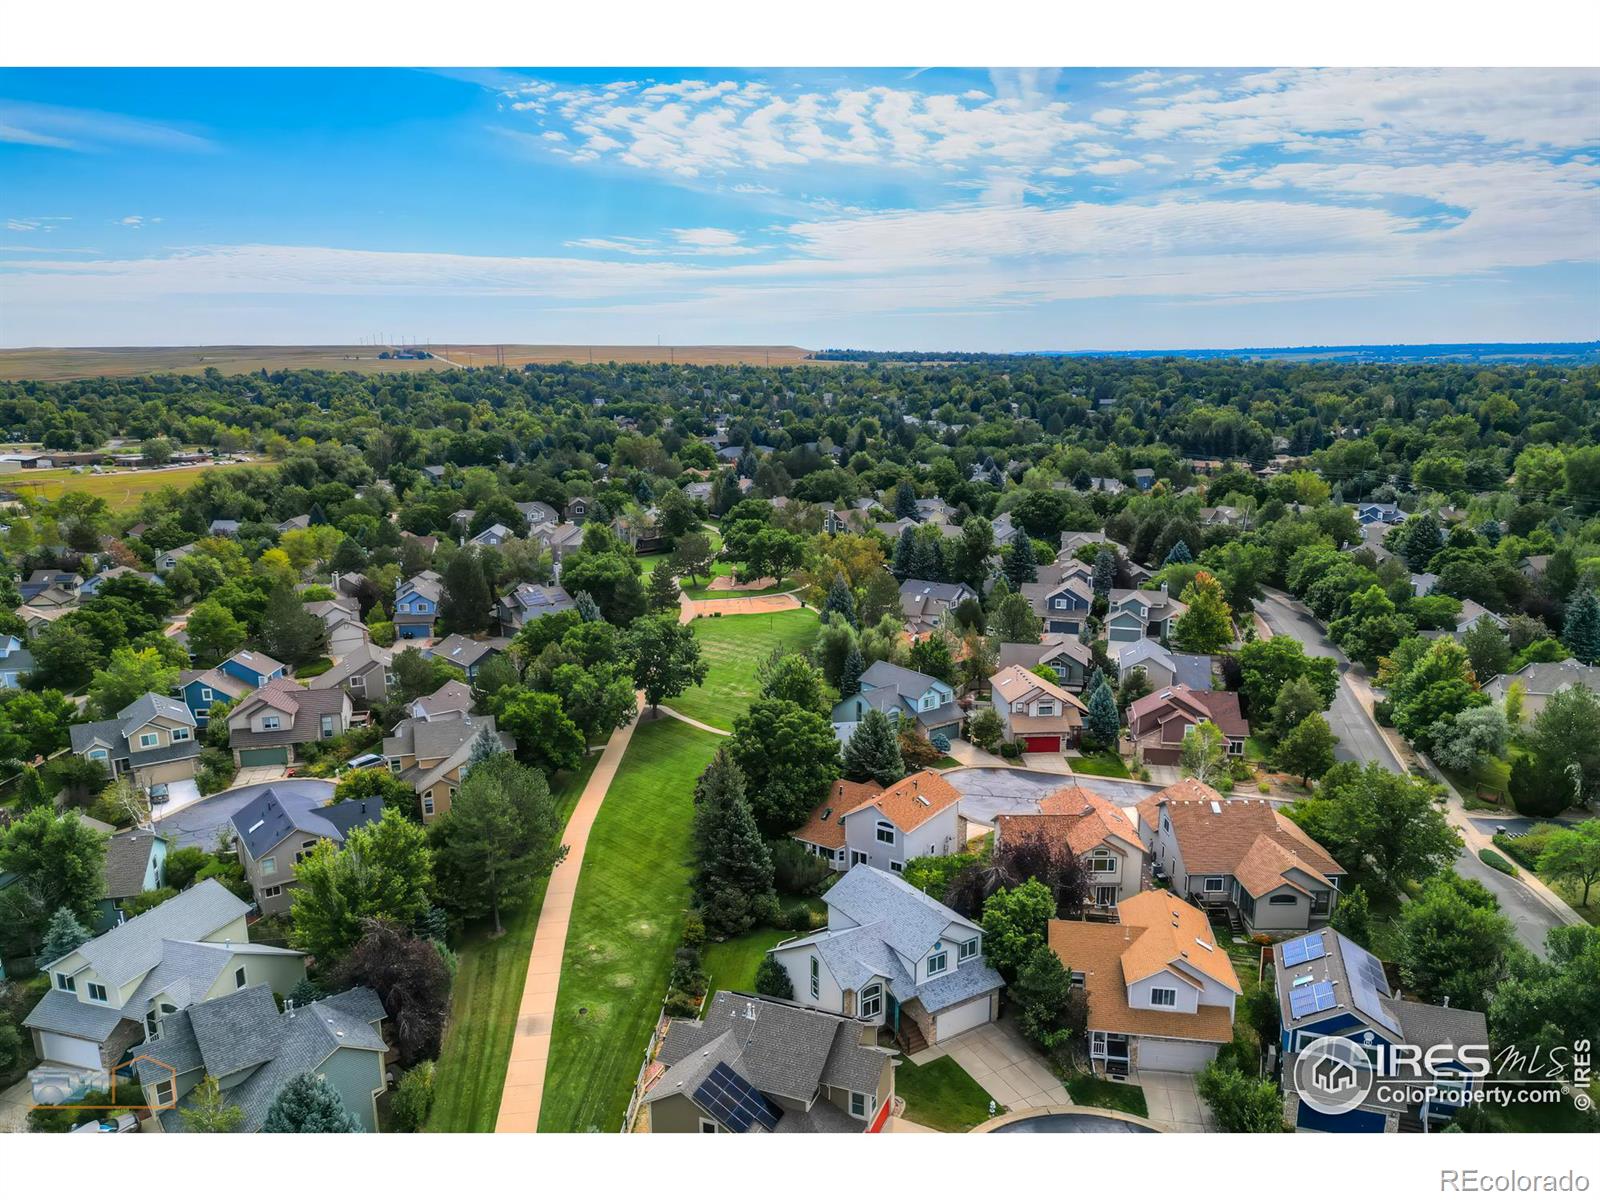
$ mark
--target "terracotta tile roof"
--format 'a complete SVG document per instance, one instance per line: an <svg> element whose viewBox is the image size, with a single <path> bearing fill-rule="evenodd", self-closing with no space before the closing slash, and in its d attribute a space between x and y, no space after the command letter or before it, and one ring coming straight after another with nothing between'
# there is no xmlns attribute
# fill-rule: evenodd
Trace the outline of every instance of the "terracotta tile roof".
<svg viewBox="0 0 1600 1200"><path fill-rule="evenodd" d="M1038 833L1052 843L1064 842L1075 855L1082 855L1109 840L1119 839L1142 853L1143 847L1135 827L1122 810L1094 792L1073 783L1039 800L1040 814L1001 814L996 819L997 839L1002 842L1009 837L1027 837Z"/></svg>
<svg viewBox="0 0 1600 1200"><path fill-rule="evenodd" d="M1237 693L1210 690L1198 691L1179 684L1149 694L1130 704L1128 710L1129 725L1136 736L1146 733L1178 716L1193 722L1210 719L1223 733L1236 737L1249 737L1249 723L1242 717Z"/></svg>
<svg viewBox="0 0 1600 1200"><path fill-rule="evenodd" d="M805 823L791 835L796 840L836 850L845 846L844 816L876 796L881 788L874 782L858 783L839 778L830 790L828 797L814 809Z"/></svg>

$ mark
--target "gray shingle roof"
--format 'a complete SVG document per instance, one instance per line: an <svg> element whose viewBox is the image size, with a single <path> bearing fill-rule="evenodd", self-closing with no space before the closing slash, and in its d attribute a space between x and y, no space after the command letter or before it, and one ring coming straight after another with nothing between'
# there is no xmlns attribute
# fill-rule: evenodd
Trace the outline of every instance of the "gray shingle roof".
<svg viewBox="0 0 1600 1200"><path fill-rule="evenodd" d="M201 940L249 911L249 906L213 879L208 879L81 946L74 953L82 953L97 974L118 987L150 969L160 961L163 940ZM40 965L47 973L54 962Z"/></svg>
<svg viewBox="0 0 1600 1200"><path fill-rule="evenodd" d="M303 744L320 740L320 716L341 713L350 701L340 688L305 688L291 681L277 679L269 682L234 709L231 718L258 702L293 710L293 720L289 725L273 731L258 731L247 728L230 730L230 745L236 748Z"/></svg>
<svg viewBox="0 0 1600 1200"><path fill-rule="evenodd" d="M142 830L132 830L107 840L103 876L104 896L115 900L141 893L154 844L166 840L158 835Z"/></svg>
<svg viewBox="0 0 1600 1200"><path fill-rule="evenodd" d="M350 830L380 818L383 806L381 798L347 800L337 805L320 808L314 800L290 794L280 795L270 787L235 813L231 820L236 833L253 859L259 859L296 831L314 838L326 838L340 845Z"/></svg>
<svg viewBox="0 0 1600 1200"><path fill-rule="evenodd" d="M139 729L158 717L169 719L192 728L195 722L186 705L171 697L149 692L138 697L117 714L117 719L124 737L130 736Z"/></svg>
<svg viewBox="0 0 1600 1200"><path fill-rule="evenodd" d="M71 994L51 988L22 1022L28 1028L79 1037L99 1043L108 1038L122 1019L121 1010L80 1001Z"/></svg>

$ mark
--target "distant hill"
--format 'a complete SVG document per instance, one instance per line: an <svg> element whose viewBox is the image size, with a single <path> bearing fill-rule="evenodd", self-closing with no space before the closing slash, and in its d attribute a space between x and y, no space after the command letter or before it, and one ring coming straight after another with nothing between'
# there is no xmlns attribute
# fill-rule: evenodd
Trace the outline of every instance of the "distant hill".
<svg viewBox="0 0 1600 1200"><path fill-rule="evenodd" d="M996 353L957 351L885 351L832 349L819 352L813 357L823 361L936 362L981 362L1024 357L1132 359L1180 358L1195 360L1226 359L1293 362L1332 361L1388 363L1453 362L1509 363L1538 362L1580 365L1600 363L1600 341L1583 342L1314 346L1216 349L1212 348L1060 351L1049 350Z"/></svg>

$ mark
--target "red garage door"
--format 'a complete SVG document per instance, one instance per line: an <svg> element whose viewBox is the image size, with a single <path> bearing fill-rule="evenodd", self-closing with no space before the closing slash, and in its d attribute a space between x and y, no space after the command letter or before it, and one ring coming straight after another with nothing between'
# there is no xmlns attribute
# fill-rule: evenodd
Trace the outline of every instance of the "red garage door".
<svg viewBox="0 0 1600 1200"><path fill-rule="evenodd" d="M1060 735L1029 735L1024 738L1026 752L1037 753L1060 752L1061 746L1061 740Z"/></svg>

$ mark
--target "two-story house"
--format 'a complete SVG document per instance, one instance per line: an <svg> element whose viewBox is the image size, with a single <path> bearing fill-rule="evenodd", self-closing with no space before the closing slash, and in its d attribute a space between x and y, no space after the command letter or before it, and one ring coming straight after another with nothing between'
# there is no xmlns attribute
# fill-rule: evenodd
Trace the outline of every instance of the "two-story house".
<svg viewBox="0 0 1600 1200"><path fill-rule="evenodd" d="M1062 687L1074 693L1081 693L1092 673L1093 657L1091 649L1074 634L1046 633L1040 643L1000 643L997 652L997 666L1030 669L1037 666L1049 667Z"/></svg>
<svg viewBox="0 0 1600 1200"><path fill-rule="evenodd" d="M1221 1047L1232 1042L1235 1002L1243 991L1227 951L1218 946L1205 914L1168 892L1146 891L1117 904L1118 921L1050 920L1047 942L1087 999L1090 1064L1097 1073L1122 1078L1136 1071L1198 1072L1211 1062Z"/></svg>
<svg viewBox="0 0 1600 1200"><path fill-rule="evenodd" d="M386 1061L388 1050L381 1027L386 1015L376 991L360 986L300 1007L287 999L281 1012L269 986L256 985L206 1000L167 1018L161 1038L135 1068L163 1132L187 1132L186 1114L194 1092L208 1075L219 1083L221 1103L240 1109L239 1133L259 1133L278 1093L296 1076L310 1072L333 1087L342 1104L364 1132L379 1131L377 1100L387 1090Z"/></svg>
<svg viewBox="0 0 1600 1200"><path fill-rule="evenodd" d="M1403 999L1390 983L1381 962L1360 945L1334 930L1326 929L1272 946L1275 982L1280 1011L1280 1047L1286 1123L1298 1130L1329 1132L1425 1131L1448 1124L1459 1107L1476 1099L1489 1067L1489 1041L1485 1016L1482 1012ZM1364 1100L1351 1111L1331 1114L1308 1103L1300 1089L1299 1058L1310 1049L1323 1070L1349 1073L1352 1080L1369 1082ZM1394 1055L1396 1046L1418 1049L1422 1060Z"/></svg>
<svg viewBox="0 0 1600 1200"><path fill-rule="evenodd" d="M261 651L240 650L218 664L217 670L240 680L253 688L259 689L270 681L285 677L287 670L286 666Z"/></svg>
<svg viewBox="0 0 1600 1200"><path fill-rule="evenodd" d="M513 530L501 523L496 522L481 530L467 540L467 544L482 547L488 546L497 547L502 545L516 536Z"/></svg>
<svg viewBox="0 0 1600 1200"><path fill-rule="evenodd" d="M399 681L394 669L392 648L381 647L369 642L363 644L340 657L329 670L315 678L311 684L313 690L340 688L350 695L354 707L358 701L363 709L367 703L385 698L389 689Z"/></svg>
<svg viewBox="0 0 1600 1200"><path fill-rule="evenodd" d="M1111 643L1129 642L1147 638L1165 642L1169 639L1178 619L1187 612L1187 605L1169 595L1166 584L1162 584L1159 591L1132 589L1112 589L1109 595L1109 607L1105 621L1107 641Z"/></svg>
<svg viewBox="0 0 1600 1200"><path fill-rule="evenodd" d="M1021 666L1005 667L989 679L994 710L1000 719L1004 738L1007 742L1021 742L1026 753L1060 754L1079 743L1087 707L1076 695Z"/></svg>
<svg viewBox="0 0 1600 1200"><path fill-rule="evenodd" d="M877 1023L827 1013L792 1002L718 990L702 1018L671 1020L656 1059L665 1071L649 1085L644 1098L651 1133L869 1133L881 1131L889 1117L894 1094L895 1052L877 1045Z"/></svg>
<svg viewBox="0 0 1600 1200"><path fill-rule="evenodd" d="M1278 933L1303 930L1325 924L1330 918L1345 874L1342 867L1313 839L1265 799L1226 797L1190 778L1150 796L1138 805L1139 830L1152 864L1178 895L1237 920L1248 933Z"/></svg>
<svg viewBox="0 0 1600 1200"><path fill-rule="evenodd" d="M61 569L36 569L25 578L18 581L18 591L24 603L33 604L40 596L57 589L67 595L67 603L76 600L85 581L76 571Z"/></svg>
<svg viewBox="0 0 1600 1200"><path fill-rule="evenodd" d="M515 506L531 530L542 525L554 525L560 522L560 514L550 505L540 501L517 501Z"/></svg>
<svg viewBox="0 0 1600 1200"><path fill-rule="evenodd" d="M442 596L442 576L430 569L397 584L394 611L394 622L397 637L403 640L431 639Z"/></svg>
<svg viewBox="0 0 1600 1200"><path fill-rule="evenodd" d="M514 752L517 743L511 735L497 731L493 716L450 714L442 719L409 717L397 724L392 734L383 740L382 752L392 772L415 790L423 822L429 823L449 810L457 793L475 740L485 729L499 740L508 752Z"/></svg>
<svg viewBox="0 0 1600 1200"><path fill-rule="evenodd" d="M19 689L34 669L35 664L32 654L23 644L22 640L14 634L0 635L0 688Z"/></svg>
<svg viewBox="0 0 1600 1200"><path fill-rule="evenodd" d="M575 608L575 602L565 589L556 585L545 586L522 582L511 591L497 599L497 618L504 636L511 637L526 624L543 616Z"/></svg>
<svg viewBox="0 0 1600 1200"><path fill-rule="evenodd" d="M906 579L900 586L901 609L907 630L915 640L940 626L949 610L969 599L976 599L976 593L965 583L944 583L915 579Z"/></svg>
<svg viewBox="0 0 1600 1200"><path fill-rule="evenodd" d="M122 1062L131 1046L159 1038L169 1017L193 1004L259 983L285 995L305 976L304 956L299 952L250 943L245 919L250 907L215 880L206 880L52 961L41 964L51 988L22 1022L31 1032L40 1062L107 1070Z"/></svg>
<svg viewBox="0 0 1600 1200"><path fill-rule="evenodd" d="M109 837L105 843L101 895L97 903L95 929L97 933L111 929L124 920L123 906L129 899L165 886L165 864L168 847L167 838L148 829L133 829Z"/></svg>
<svg viewBox="0 0 1600 1200"><path fill-rule="evenodd" d="M1600 666L1590 666L1570 657L1557 663L1529 663L1516 671L1495 676L1482 686L1484 691L1495 704L1503 706L1507 693L1513 684L1521 684L1523 691L1522 719L1529 722L1542 711L1554 695L1569 687L1582 687L1600 695Z"/></svg>
<svg viewBox="0 0 1600 1200"><path fill-rule="evenodd" d="M565 507L564 516L566 521L580 525L587 521L594 504L591 498L579 496L569 499Z"/></svg>
<svg viewBox="0 0 1600 1200"><path fill-rule="evenodd" d="M1223 735L1226 752L1231 757L1242 757L1250 732L1249 724L1241 715L1238 694L1224 691L1191 689L1180 682L1151 693L1131 703L1127 710L1128 735L1136 759L1147 764L1174 765L1180 762L1183 737L1187 731L1207 721L1215 725Z"/></svg>
<svg viewBox="0 0 1600 1200"><path fill-rule="evenodd" d="M460 668L465 674L468 681L474 681L482 664L495 654L503 652L509 643L506 638L475 640L460 634L452 634L420 652L426 658L438 658Z"/></svg>
<svg viewBox="0 0 1600 1200"><path fill-rule="evenodd" d="M292 681L277 678L233 707L228 715L229 739L236 763L239 767L289 765L299 761L300 747L343 734L350 727L353 710L349 695L340 688L307 689Z"/></svg>
<svg viewBox="0 0 1600 1200"><path fill-rule="evenodd" d="M867 711L875 710L891 714L899 720L914 721L927 737L942 736L950 740L959 736L962 713L955 701L953 688L939 679L881 660L870 665L860 678L860 689L855 695L843 698L832 710L832 721L837 724L860 721Z"/></svg>
<svg viewBox="0 0 1600 1200"><path fill-rule="evenodd" d="M1160 643L1147 638L1140 638L1134 641L1120 643L1110 647L1118 679L1125 680L1134 669L1142 669L1151 685L1158 690L1170 687L1176 682L1177 669L1174 653Z"/></svg>
<svg viewBox="0 0 1600 1200"><path fill-rule="evenodd" d="M1369 502L1356 505L1355 510L1356 519L1361 526L1368 526L1379 523L1391 526L1403 524L1407 516L1396 504Z"/></svg>
<svg viewBox="0 0 1600 1200"><path fill-rule="evenodd" d="M232 704L250 694L254 687L234 675L225 673L215 667L203 670L187 670L180 673L177 691L179 697L188 708L198 729L206 729L211 709L219 704Z"/></svg>
<svg viewBox="0 0 1600 1200"><path fill-rule="evenodd" d="M1089 789L1072 783L1039 799L1037 813L998 814L995 820L995 847L1038 836L1054 847L1064 847L1084 863L1090 882L1090 903L1094 911L1103 916L1147 886L1146 851L1134 822L1120 808Z"/></svg>
<svg viewBox="0 0 1600 1200"><path fill-rule="evenodd" d="M231 818L238 854L263 916L288 911L296 883L294 867L324 839L341 846L350 831L382 818L383 798L351 799L327 806L301 796L268 788L236 812Z"/></svg>
<svg viewBox="0 0 1600 1200"><path fill-rule="evenodd" d="M779 943L772 956L788 972L798 1002L887 1027L911 1053L995 1020L1003 979L983 959L982 928L891 873L858 864L823 895L829 915L825 931Z"/></svg>
<svg viewBox="0 0 1600 1200"><path fill-rule="evenodd" d="M133 701L111 719L74 724L69 731L73 752L84 758L102 763L113 779L129 774L137 786L148 789L153 785L193 779L200 751L196 733L196 721L185 704L173 698L147 692Z"/></svg>
<svg viewBox="0 0 1600 1200"><path fill-rule="evenodd" d="M1042 568L1037 582L1023 584L1020 589L1044 624L1046 633L1080 635L1084 630L1094 599L1091 567L1076 560L1068 559Z"/></svg>
<svg viewBox="0 0 1600 1200"><path fill-rule="evenodd" d="M960 793L935 771L921 771L886 788L839 779L802 827L790 836L840 871L863 863L899 874L913 858L959 853L965 844L965 823L958 813Z"/></svg>

